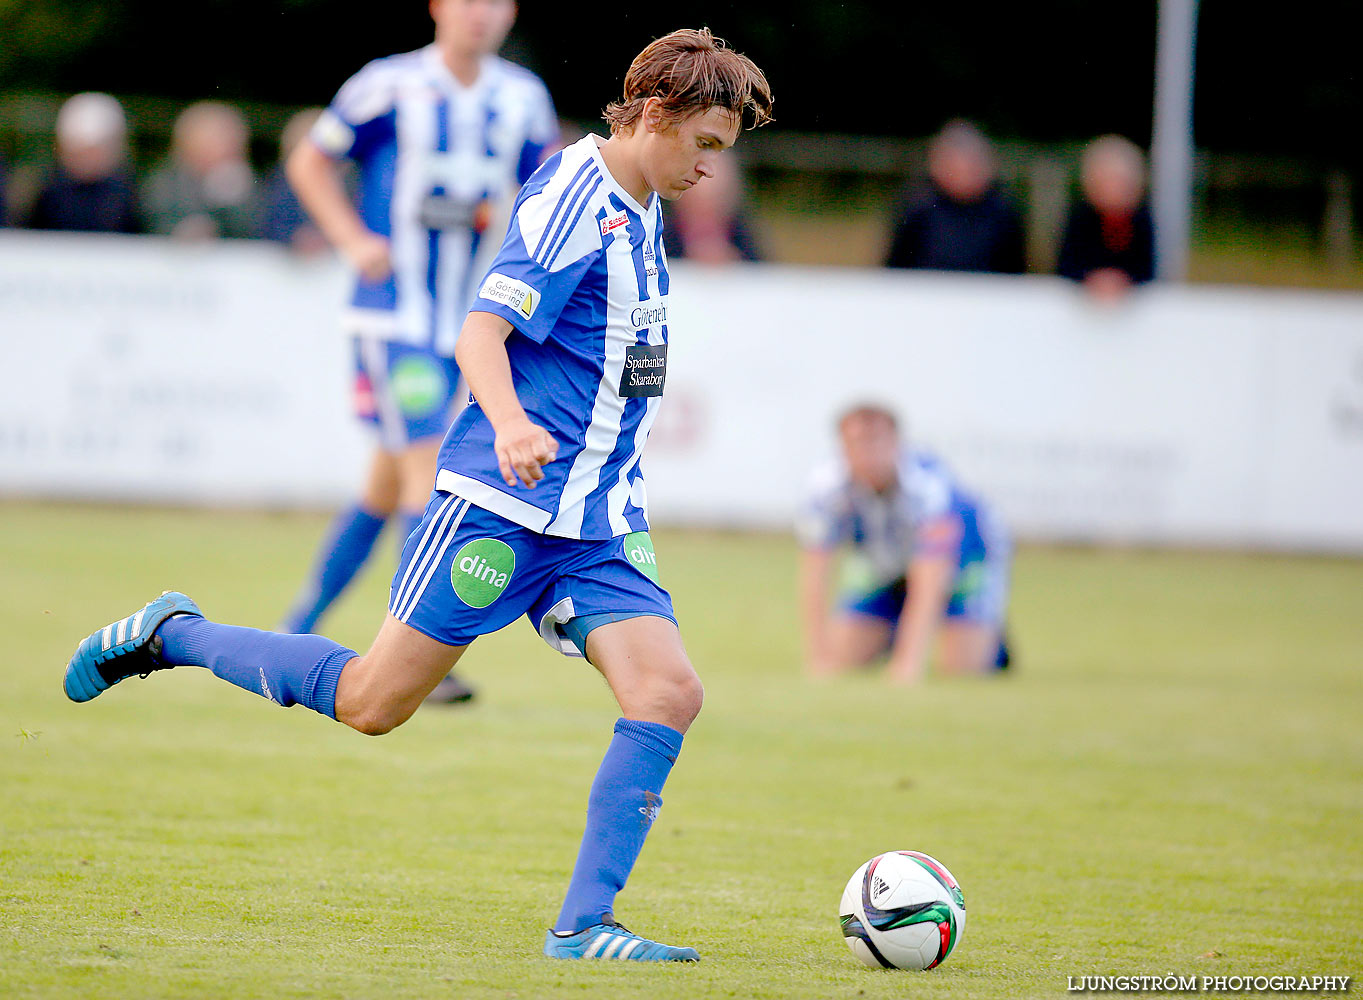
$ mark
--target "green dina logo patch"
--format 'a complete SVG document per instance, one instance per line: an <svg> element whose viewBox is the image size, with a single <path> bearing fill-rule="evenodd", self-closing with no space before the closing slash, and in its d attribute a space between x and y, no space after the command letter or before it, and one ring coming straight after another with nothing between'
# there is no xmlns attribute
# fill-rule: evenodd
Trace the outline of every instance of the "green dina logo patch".
<svg viewBox="0 0 1363 1000"><path fill-rule="evenodd" d="M635 532L626 535L623 543L625 556L633 566L656 583L659 582L656 554L650 536L647 532Z"/></svg>
<svg viewBox="0 0 1363 1000"><path fill-rule="evenodd" d="M432 412L443 403L448 387L445 374L435 360L421 355L410 355L398 361L391 370L391 383L394 396L402 413L412 415L424 415Z"/></svg>
<svg viewBox="0 0 1363 1000"><path fill-rule="evenodd" d="M451 582L456 595L468 606L481 609L490 605L504 592L514 572L515 564L515 551L504 542L493 538L481 538L466 543L457 553L451 566Z"/></svg>

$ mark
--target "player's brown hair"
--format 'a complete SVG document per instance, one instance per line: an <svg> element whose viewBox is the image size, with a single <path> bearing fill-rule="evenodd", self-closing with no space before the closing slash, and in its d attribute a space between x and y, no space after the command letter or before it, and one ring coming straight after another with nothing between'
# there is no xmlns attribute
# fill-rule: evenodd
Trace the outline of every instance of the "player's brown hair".
<svg viewBox="0 0 1363 1000"><path fill-rule="evenodd" d="M677 30L650 43L633 61L625 77L622 99L608 104L604 116L614 134L633 130L649 97L660 98L663 126L670 127L689 117L719 106L736 117L745 128L756 128L770 120L773 100L767 78L751 59L731 49L706 28Z"/></svg>

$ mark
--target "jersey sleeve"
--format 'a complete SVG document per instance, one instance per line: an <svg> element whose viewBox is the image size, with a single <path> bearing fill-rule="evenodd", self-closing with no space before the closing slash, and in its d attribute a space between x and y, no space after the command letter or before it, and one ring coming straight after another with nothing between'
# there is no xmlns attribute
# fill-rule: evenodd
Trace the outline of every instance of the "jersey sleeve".
<svg viewBox="0 0 1363 1000"><path fill-rule="evenodd" d="M469 310L490 312L507 320L520 332L538 344L546 340L587 273L603 252L599 226L594 216L579 209L576 218L571 217L572 208L551 193L552 184L527 197L528 186L518 200L506 238Z"/></svg>
<svg viewBox="0 0 1363 1000"><path fill-rule="evenodd" d="M962 533L961 519L953 504L953 485L944 469L934 461L921 459L913 474L913 493L917 514L912 547L912 558L936 558L949 556L957 552Z"/></svg>
<svg viewBox="0 0 1363 1000"><path fill-rule="evenodd" d="M531 111L525 140L520 153L517 174L518 183L523 185L538 168L548 154L559 144L560 132L556 112L548 91L542 82L536 81L531 100Z"/></svg>
<svg viewBox="0 0 1363 1000"><path fill-rule="evenodd" d="M310 141L334 159L346 158L363 160L369 152L394 135L396 126L396 91L393 75L385 69L381 60L366 66L344 84L331 103L321 114L309 134Z"/></svg>

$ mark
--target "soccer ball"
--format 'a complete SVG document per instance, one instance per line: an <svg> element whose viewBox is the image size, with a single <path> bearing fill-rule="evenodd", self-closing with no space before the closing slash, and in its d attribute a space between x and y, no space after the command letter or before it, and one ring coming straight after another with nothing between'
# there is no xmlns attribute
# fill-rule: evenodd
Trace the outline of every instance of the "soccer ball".
<svg viewBox="0 0 1363 1000"><path fill-rule="evenodd" d="M839 912L843 935L853 954L868 966L920 970L931 969L945 961L963 935L966 917L963 893L951 873L936 859L917 851L898 851L877 855L856 870L843 892Z"/></svg>

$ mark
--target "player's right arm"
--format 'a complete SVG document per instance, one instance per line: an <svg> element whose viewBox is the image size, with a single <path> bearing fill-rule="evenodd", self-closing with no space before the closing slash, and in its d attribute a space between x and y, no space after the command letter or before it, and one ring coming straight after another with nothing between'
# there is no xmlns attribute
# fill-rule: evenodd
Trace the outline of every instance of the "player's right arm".
<svg viewBox="0 0 1363 1000"><path fill-rule="evenodd" d="M506 342L513 329L512 325L502 317L488 312L474 311L469 313L456 344L455 359L468 383L470 391L491 423L495 435L494 446L502 476L507 485L514 487L520 482L532 489L543 476L542 467L555 459L558 445L551 434L528 418L515 392Z"/></svg>
<svg viewBox="0 0 1363 1000"><path fill-rule="evenodd" d="M343 183L338 162L308 138L299 143L286 161L286 174L301 203L323 234L365 279L376 282L385 278L391 271L389 240L367 229L352 203Z"/></svg>
<svg viewBox="0 0 1363 1000"><path fill-rule="evenodd" d="M392 271L389 241L366 224L354 206L344 184L340 164L345 158L355 162L363 173L373 157L396 141L396 98L401 63L392 59L379 59L366 66L344 83L329 106L321 113L305 140L299 143L286 163L286 174L300 201L326 238L336 247L368 282L384 280Z"/></svg>

